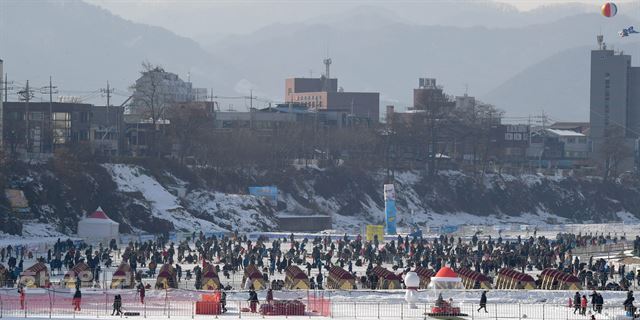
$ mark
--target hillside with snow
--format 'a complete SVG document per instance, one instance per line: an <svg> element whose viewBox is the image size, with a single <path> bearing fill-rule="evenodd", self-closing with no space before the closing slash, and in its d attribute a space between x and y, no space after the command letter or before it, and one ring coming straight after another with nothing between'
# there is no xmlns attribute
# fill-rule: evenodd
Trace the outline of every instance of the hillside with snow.
<svg viewBox="0 0 640 320"><path fill-rule="evenodd" d="M55 163L37 166L14 164L5 171L0 186L22 190L29 203L29 213L13 213L3 193L0 197L0 231L6 234L38 236L74 235L79 219L101 206L112 219L120 223L121 233L166 233L172 231L279 231L278 216L305 215L331 215L334 231L359 232L363 225L384 223L382 187L387 176L380 172L368 172L355 168L290 168L283 171L227 171L195 170L168 163L93 164L61 165ZM548 177L532 175L519 176L492 174L474 176L455 171L442 171L432 178L417 170L395 173L395 184L398 197L399 228L414 224L423 227L446 225L490 225L502 223L543 225L548 224L608 222L640 222L640 182L633 180L603 181L597 178ZM279 191L277 204L248 195L248 186L276 185Z"/></svg>

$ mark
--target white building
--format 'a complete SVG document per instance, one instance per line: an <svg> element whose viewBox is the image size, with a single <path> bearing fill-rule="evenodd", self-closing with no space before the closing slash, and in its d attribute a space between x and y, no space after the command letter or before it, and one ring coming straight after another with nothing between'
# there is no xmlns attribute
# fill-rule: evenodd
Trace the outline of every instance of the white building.
<svg viewBox="0 0 640 320"><path fill-rule="evenodd" d="M157 113L173 104L198 101L205 101L207 97L207 89L201 88L193 88L192 83L184 81L176 74L168 72L158 66L150 71L145 71L140 78L135 81L133 97L131 104L133 113L141 114L148 113L152 104Z"/></svg>
<svg viewBox="0 0 640 320"><path fill-rule="evenodd" d="M563 158L572 159L584 159L588 158L589 154L589 146L587 136L581 133L569 130L549 129L545 129L546 133L551 137L555 137L564 144Z"/></svg>

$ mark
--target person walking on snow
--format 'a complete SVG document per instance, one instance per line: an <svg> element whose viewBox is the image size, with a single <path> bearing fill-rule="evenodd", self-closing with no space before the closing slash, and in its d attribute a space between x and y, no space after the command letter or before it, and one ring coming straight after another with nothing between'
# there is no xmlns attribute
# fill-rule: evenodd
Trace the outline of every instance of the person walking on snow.
<svg viewBox="0 0 640 320"><path fill-rule="evenodd" d="M79 288L77 288L74 294L72 301L73 307L74 305L74 312L77 311L81 311L80 304L81 306L81 292Z"/></svg>
<svg viewBox="0 0 640 320"><path fill-rule="evenodd" d="M487 290L483 291L480 300L480 306L477 311L479 312L480 310L484 309L486 314L488 312L486 308L487 302L487 295L486 297Z"/></svg>
<svg viewBox="0 0 640 320"><path fill-rule="evenodd" d="M580 311L581 301L581 297L579 292L576 292L573 298L573 303L574 309L573 313L575 314L575 313Z"/></svg>

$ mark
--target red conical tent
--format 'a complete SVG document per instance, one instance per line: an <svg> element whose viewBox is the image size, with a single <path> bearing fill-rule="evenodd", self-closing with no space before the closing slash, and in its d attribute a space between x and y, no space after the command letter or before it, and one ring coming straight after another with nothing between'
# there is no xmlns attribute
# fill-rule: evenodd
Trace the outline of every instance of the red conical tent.
<svg viewBox="0 0 640 320"><path fill-rule="evenodd" d="M436 273L435 277L440 278L458 278L458 276L456 272L452 269L449 267L445 267L447 266L443 267Z"/></svg>
<svg viewBox="0 0 640 320"><path fill-rule="evenodd" d="M95 212L91 214L88 218L101 219L110 219L102 209L101 207L98 207Z"/></svg>

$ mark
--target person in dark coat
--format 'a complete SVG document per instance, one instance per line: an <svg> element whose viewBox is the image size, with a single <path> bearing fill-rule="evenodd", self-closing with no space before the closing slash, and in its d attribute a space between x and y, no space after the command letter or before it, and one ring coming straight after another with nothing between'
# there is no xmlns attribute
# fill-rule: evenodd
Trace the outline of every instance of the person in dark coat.
<svg viewBox="0 0 640 320"><path fill-rule="evenodd" d="M596 310L600 315L602 312L604 302L604 300L601 294L599 293L598 292L596 299Z"/></svg>
<svg viewBox="0 0 640 320"><path fill-rule="evenodd" d="M220 302L223 314L227 312L226 303L227 295L225 291L226 290L222 290L221 295Z"/></svg>
<svg viewBox="0 0 640 320"><path fill-rule="evenodd" d="M251 288L249 292L249 297L248 301L250 302L250 309L252 313L256 313L257 311L257 307L259 302L256 291L252 288Z"/></svg>
<svg viewBox="0 0 640 320"><path fill-rule="evenodd" d="M625 309L626 312L627 310L627 315L633 315L634 311L635 313L635 308L633 304L633 303L635 299L633 295L633 291L628 291L627 296L627 297L623 303L623 305Z"/></svg>
<svg viewBox="0 0 640 320"><path fill-rule="evenodd" d="M122 315L122 309L121 311L122 305L122 299L120 295L118 293L114 298L112 316L113 316L115 312L115 315Z"/></svg>
<svg viewBox="0 0 640 320"><path fill-rule="evenodd" d="M274 299L273 295L273 291L271 288L267 291L266 300L268 304L271 304Z"/></svg>
<svg viewBox="0 0 640 320"><path fill-rule="evenodd" d="M595 289L594 291L593 289L592 295L591 293L589 296L591 299L592 310L595 311L596 311L596 305L598 294Z"/></svg>
<svg viewBox="0 0 640 320"><path fill-rule="evenodd" d="M484 309L486 314L488 312L486 308L487 302L487 297L486 295L487 291L483 291L481 295L480 302L480 306L477 311L479 312L480 310Z"/></svg>
<svg viewBox="0 0 640 320"><path fill-rule="evenodd" d="M574 309L573 313L580 312L581 302L581 297L579 292L576 292L573 298L573 303Z"/></svg>

